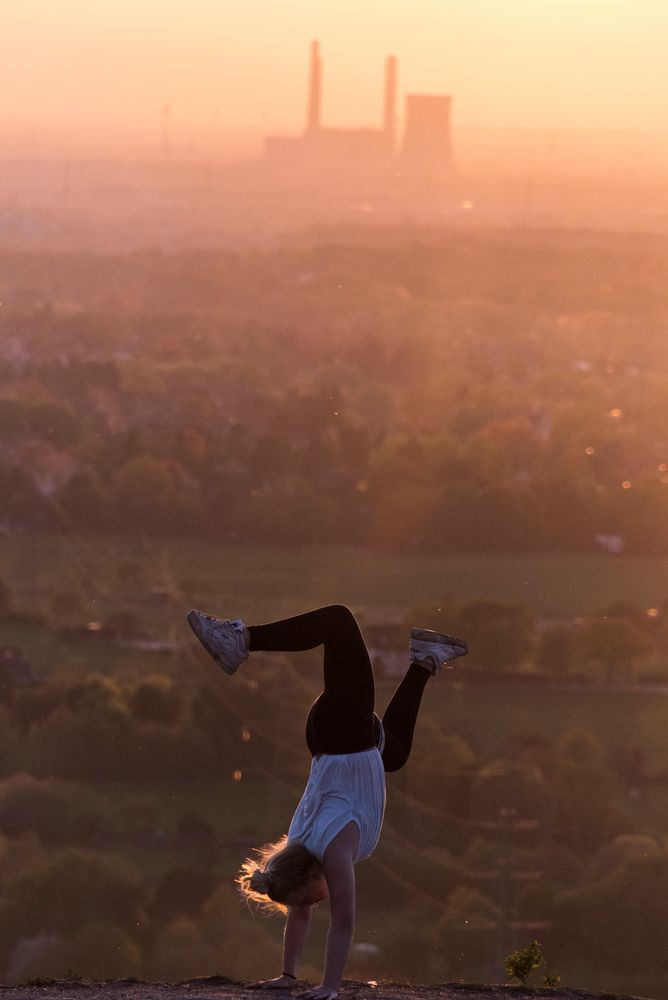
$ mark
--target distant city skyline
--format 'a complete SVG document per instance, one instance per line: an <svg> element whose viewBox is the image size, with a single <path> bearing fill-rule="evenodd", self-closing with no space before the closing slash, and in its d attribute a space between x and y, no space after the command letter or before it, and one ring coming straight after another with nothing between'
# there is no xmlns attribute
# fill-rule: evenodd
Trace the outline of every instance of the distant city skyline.
<svg viewBox="0 0 668 1000"><path fill-rule="evenodd" d="M378 67L389 52L399 55L401 92L455 95L455 125L564 129L668 130L668 107L664 46L668 31L668 4L663 0L503 0L385 0L382 6L369 0L258 0L246 5L210 0L139 0L121 5L115 0L4 0L0 60L0 124L125 129L146 136L158 134L167 107L174 132L198 127L251 135L298 130L303 126L306 70L302 54L314 37L326 46L329 69L323 98L328 126L361 127L376 124L381 93Z"/></svg>

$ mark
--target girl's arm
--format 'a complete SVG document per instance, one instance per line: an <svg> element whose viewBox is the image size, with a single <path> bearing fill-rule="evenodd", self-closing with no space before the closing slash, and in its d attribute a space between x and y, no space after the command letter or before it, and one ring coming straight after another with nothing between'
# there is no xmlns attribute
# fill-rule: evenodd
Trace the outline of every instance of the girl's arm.
<svg viewBox="0 0 668 1000"><path fill-rule="evenodd" d="M266 981L262 981L251 984L251 988L272 989L288 989L292 987L297 977L297 970L299 961L306 939L310 923L312 908L310 904L289 905L283 940L283 970L281 976Z"/></svg>
<svg viewBox="0 0 668 1000"><path fill-rule="evenodd" d="M296 978L300 958L304 947L310 924L312 909L310 903L288 906L288 915L284 931L283 944L283 972Z"/></svg>
<svg viewBox="0 0 668 1000"><path fill-rule="evenodd" d="M310 1000L331 1000L336 996L342 980L353 937L355 921L355 880L353 860L359 843L359 831L357 825L351 822L334 839L327 848L323 860L323 870L329 889L331 910L330 925L327 940L324 971L322 984L304 994Z"/></svg>

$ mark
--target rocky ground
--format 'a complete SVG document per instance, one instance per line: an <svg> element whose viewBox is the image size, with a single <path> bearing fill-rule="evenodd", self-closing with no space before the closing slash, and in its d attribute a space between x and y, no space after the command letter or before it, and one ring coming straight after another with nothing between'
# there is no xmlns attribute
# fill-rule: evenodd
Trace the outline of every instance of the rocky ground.
<svg viewBox="0 0 668 1000"><path fill-rule="evenodd" d="M148 983L131 980L100 982L90 982L73 979L36 981L14 986L0 986L0 1000L249 1000L249 996L257 1000L265 994L256 993L250 994L244 984L218 977L186 981L176 984ZM446 983L429 986L400 985L380 982L376 985L346 981L339 994L342 1000L531 1000L548 996L554 1000L638 1000L627 996L573 989L565 987L546 988L460 983ZM299 995L298 984L292 995Z"/></svg>

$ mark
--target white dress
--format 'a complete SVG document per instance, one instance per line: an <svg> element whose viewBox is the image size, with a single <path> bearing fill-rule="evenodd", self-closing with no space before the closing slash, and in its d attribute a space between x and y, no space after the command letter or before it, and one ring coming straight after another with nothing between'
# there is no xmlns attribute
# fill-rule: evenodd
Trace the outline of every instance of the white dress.
<svg viewBox="0 0 668 1000"><path fill-rule="evenodd" d="M327 846L351 820L357 824L360 836L354 863L368 858L374 850L380 835L385 807L385 773L379 749L373 748L362 752L338 755L323 754L313 757L307 786L294 814L288 833L288 841L300 843L322 863Z"/></svg>

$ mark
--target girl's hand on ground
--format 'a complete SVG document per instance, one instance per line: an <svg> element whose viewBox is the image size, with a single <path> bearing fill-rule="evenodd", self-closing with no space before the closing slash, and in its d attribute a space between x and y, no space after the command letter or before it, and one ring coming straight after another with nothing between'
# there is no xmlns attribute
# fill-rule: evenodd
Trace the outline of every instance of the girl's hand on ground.
<svg viewBox="0 0 668 1000"><path fill-rule="evenodd" d="M273 989L278 990L290 989L296 981L290 977L283 975L280 976L266 981L260 981L254 982L248 985L248 989L265 989L269 990Z"/></svg>
<svg viewBox="0 0 668 1000"><path fill-rule="evenodd" d="M333 1000L338 996L337 991L322 985L320 985L298 995L305 1000Z"/></svg>

